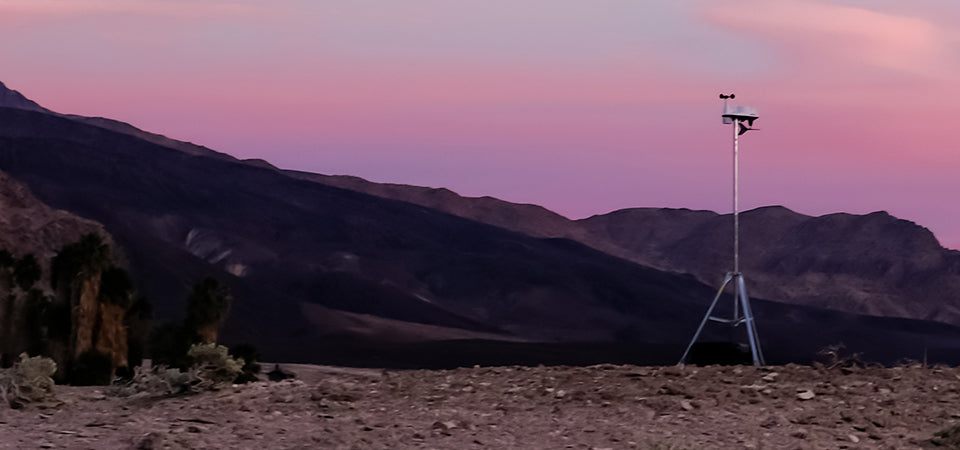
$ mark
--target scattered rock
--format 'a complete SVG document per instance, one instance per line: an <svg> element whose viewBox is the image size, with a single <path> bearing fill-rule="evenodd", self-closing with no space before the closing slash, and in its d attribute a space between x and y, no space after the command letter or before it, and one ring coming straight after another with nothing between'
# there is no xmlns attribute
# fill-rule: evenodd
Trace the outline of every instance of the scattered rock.
<svg viewBox="0 0 960 450"><path fill-rule="evenodd" d="M771 428L776 426L780 423L779 419L775 416L771 415L764 419L760 424L761 427L766 428Z"/></svg>
<svg viewBox="0 0 960 450"><path fill-rule="evenodd" d="M815 393L811 390L807 389L806 389L798 391L796 396L798 399L804 401L813 399L815 397Z"/></svg>
<svg viewBox="0 0 960 450"><path fill-rule="evenodd" d="M137 450L152 450L162 448L164 439L163 435L157 432L150 432L141 438L133 447Z"/></svg>

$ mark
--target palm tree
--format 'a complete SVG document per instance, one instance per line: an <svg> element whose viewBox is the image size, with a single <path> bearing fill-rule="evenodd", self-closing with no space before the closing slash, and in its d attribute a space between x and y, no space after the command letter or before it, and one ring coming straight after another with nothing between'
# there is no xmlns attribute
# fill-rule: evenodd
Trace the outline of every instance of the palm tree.
<svg viewBox="0 0 960 450"><path fill-rule="evenodd" d="M133 302L134 294L133 284L126 270L112 266L102 272L99 290L99 318L94 346L98 353L109 356L111 373L119 367L128 367L128 331L126 319L127 311Z"/></svg>
<svg viewBox="0 0 960 450"><path fill-rule="evenodd" d="M187 315L187 324L200 338L201 343L216 343L219 327L225 318L230 306L232 298L227 287L220 284L215 278L208 277L194 285L192 292L188 298Z"/></svg>
<svg viewBox="0 0 960 450"><path fill-rule="evenodd" d="M64 246L52 261L51 276L51 285L56 291L60 300L69 304L71 309L71 331L70 346L74 358L92 349L94 342L94 329L99 317L99 296L101 275L110 265L111 261L109 245L105 244L99 235L91 233L82 237L79 242Z"/></svg>

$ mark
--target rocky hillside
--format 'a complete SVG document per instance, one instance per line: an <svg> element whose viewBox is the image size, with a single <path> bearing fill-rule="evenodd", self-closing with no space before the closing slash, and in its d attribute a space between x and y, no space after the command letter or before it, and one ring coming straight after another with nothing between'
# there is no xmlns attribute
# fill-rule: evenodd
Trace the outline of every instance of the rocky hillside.
<svg viewBox="0 0 960 450"><path fill-rule="evenodd" d="M226 343L253 342L271 359L345 362L358 365L415 362L423 366L471 365L480 360L498 363L587 361L599 357L635 362L669 362L679 357L714 291L681 268L639 246L644 255L630 257L629 233L618 234L611 223L576 221L564 232L565 219L542 208L487 199L463 199L449 191L376 185L355 179L283 172L262 161L248 161L188 150L47 111L0 107L0 168L29 186L42 202L102 222L128 257L136 287L152 301L157 322L180 319L190 285L211 274L233 288L235 301L224 334ZM920 356L924 348L949 360L960 339L958 328L915 321L857 316L814 307L756 300L755 309L769 362L808 360L822 346L843 341L855 351L869 351L875 360ZM684 212L667 211L688 228L664 226L680 240L688 234L702 234L698 220L723 220L706 212L689 219ZM708 243L698 246L723 257L723 240L711 251ZM627 261L624 257L661 266L666 271ZM414 200L398 201L407 191L417 193ZM708 339L731 338L712 330ZM666 240L661 231L646 231Z"/></svg>
<svg viewBox="0 0 960 450"><path fill-rule="evenodd" d="M63 246L79 241L82 236L92 233L100 235L109 244L112 240L101 224L92 220L82 218L63 210L54 209L38 200L26 186L5 173L0 172L0 249L4 249L17 256L34 253L44 271L44 279L49 276L50 261Z"/></svg>
<svg viewBox="0 0 960 450"><path fill-rule="evenodd" d="M358 177L341 175L325 175L299 171L285 170L284 173L293 177L352 190L380 197L404 201L449 213L458 216L537 237L559 237L572 238L583 241L587 236L568 219L538 205L511 203L491 197L463 197L448 189L423 187L400 184L374 183Z"/></svg>
<svg viewBox="0 0 960 450"><path fill-rule="evenodd" d="M960 325L960 252L943 248L930 231L912 222L896 218L885 212L857 215L840 213L814 217L803 215L782 207L766 207L742 213L741 269L747 277L751 294L761 298L864 314L933 320ZM586 242L603 242L617 246L617 255L661 269L686 272L711 285L719 285L725 270L732 268L732 216L701 211L642 208L623 210L578 221L590 234Z"/></svg>

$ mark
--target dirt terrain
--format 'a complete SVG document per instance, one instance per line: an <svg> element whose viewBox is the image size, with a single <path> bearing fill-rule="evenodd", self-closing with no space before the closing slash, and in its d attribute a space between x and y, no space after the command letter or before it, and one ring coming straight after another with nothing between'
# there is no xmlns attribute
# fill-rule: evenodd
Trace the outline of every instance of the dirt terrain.
<svg viewBox="0 0 960 450"><path fill-rule="evenodd" d="M301 448L548 449L845 448L929 448L934 434L960 419L960 369L944 367L832 368L793 365L766 367L649 367L602 365L587 367L482 367L451 370L392 371L289 365L297 379L235 386L195 395L172 397L138 396L124 398L108 395L111 389L99 387L57 387L61 403L0 410L0 448Z"/></svg>

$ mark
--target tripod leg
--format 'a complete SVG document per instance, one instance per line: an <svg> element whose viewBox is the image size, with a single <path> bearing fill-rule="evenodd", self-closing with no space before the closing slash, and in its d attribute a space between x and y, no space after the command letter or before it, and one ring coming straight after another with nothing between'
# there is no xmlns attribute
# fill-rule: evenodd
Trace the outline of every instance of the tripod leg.
<svg viewBox="0 0 960 450"><path fill-rule="evenodd" d="M743 277L739 276L737 281L739 289L740 299L742 306L747 327L746 327L754 365L759 366L766 365L763 356L758 335L756 329L753 314L749 302L749 298L747 294Z"/></svg>
<svg viewBox="0 0 960 450"><path fill-rule="evenodd" d="M713 311L725 288L732 278L731 274L728 273L725 278L716 295L712 301L697 330L678 363L678 365L682 365L686 363L686 360L691 349L694 344L698 339L705 325L709 319Z"/></svg>

